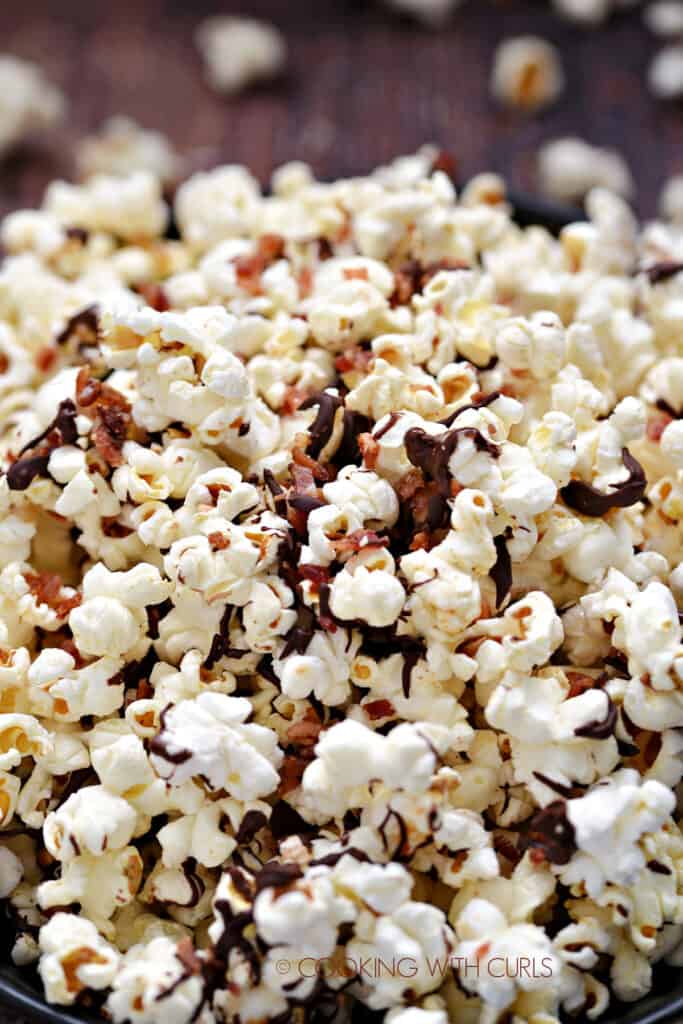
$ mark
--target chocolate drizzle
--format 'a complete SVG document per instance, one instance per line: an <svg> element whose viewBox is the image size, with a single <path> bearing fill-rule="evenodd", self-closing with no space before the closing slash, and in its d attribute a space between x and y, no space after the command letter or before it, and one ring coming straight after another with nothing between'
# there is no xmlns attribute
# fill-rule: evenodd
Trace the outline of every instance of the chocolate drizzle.
<svg viewBox="0 0 683 1024"><path fill-rule="evenodd" d="M497 400L501 396L501 391L494 391L489 394L477 398L473 398L472 402L457 409L446 418L439 422L443 425L450 428L455 420L464 412L470 410L477 410L488 406Z"/></svg>
<svg viewBox="0 0 683 1024"><path fill-rule="evenodd" d="M656 285L670 279L683 271L683 263L675 261L668 260L656 263L648 267L644 268L642 272L645 273L652 285Z"/></svg>
<svg viewBox="0 0 683 1024"><path fill-rule="evenodd" d="M53 450L67 444L74 444L78 438L76 423L77 409L72 399L64 399L59 405L56 416L44 431L22 448L17 459L7 470L7 479L10 490L26 490L37 476L47 476L50 456Z"/></svg>
<svg viewBox="0 0 683 1024"><path fill-rule="evenodd" d="M542 852L546 859L551 863L561 865L568 863L576 849L575 834L574 827L568 819L566 813L566 800L557 800L536 812L531 820L527 837L527 845Z"/></svg>
<svg viewBox="0 0 683 1024"><path fill-rule="evenodd" d="M317 459L321 451L329 441L333 432L335 416L338 408L343 404L343 400L338 396L323 391L309 397L302 402L299 408L305 410L317 405L318 411L315 419L308 432L310 439L307 452L312 458Z"/></svg>
<svg viewBox="0 0 683 1024"><path fill-rule="evenodd" d="M622 482L611 484L612 493L602 493L591 485L579 480L573 480L560 490L560 494L567 505L584 515L595 518L602 517L611 509L617 507L624 508L634 505L643 498L647 484L646 475L641 465L630 453L627 448L622 448L623 463L628 472L627 478Z"/></svg>
<svg viewBox="0 0 683 1024"><path fill-rule="evenodd" d="M500 609L511 591L513 582L511 557L509 553L504 535L499 535L494 538L494 544L497 556L496 561L489 571L489 575L495 584L496 592L496 608Z"/></svg>
<svg viewBox="0 0 683 1024"><path fill-rule="evenodd" d="M591 721L582 726L576 728L574 731L575 736L587 739L598 740L605 740L614 734L617 720L617 709L610 697L606 694L608 706L606 718L601 721Z"/></svg>
<svg viewBox="0 0 683 1024"><path fill-rule="evenodd" d="M443 497L451 497L450 483L452 478L448 468L449 461L463 439L471 440L478 451L487 453L493 458L499 458L499 447L486 440L479 430L473 427L456 428L436 436L431 436L421 428L415 427L406 432L404 441L407 455L411 463L422 471L426 477L436 482Z"/></svg>

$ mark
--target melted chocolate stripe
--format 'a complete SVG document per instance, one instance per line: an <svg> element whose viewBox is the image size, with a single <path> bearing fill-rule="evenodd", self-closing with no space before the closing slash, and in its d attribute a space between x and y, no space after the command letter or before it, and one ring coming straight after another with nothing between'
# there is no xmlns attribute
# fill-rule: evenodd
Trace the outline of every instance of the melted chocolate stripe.
<svg viewBox="0 0 683 1024"><path fill-rule="evenodd" d="M622 454L624 465L628 472L628 477L622 482L610 485L613 489L612 493L602 493L591 485L579 480L573 480L560 490L560 494L567 505L584 515L595 518L602 517L611 509L617 507L624 508L634 505L643 498L647 484L645 472L639 462L624 447Z"/></svg>

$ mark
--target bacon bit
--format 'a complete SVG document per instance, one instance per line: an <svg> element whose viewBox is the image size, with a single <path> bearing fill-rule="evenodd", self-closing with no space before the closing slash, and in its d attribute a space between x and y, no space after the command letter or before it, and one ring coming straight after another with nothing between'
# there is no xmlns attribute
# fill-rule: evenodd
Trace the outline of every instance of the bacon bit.
<svg viewBox="0 0 683 1024"><path fill-rule="evenodd" d="M331 243L325 236L321 236L317 239L318 255L319 262L325 261L333 257L334 251Z"/></svg>
<svg viewBox="0 0 683 1024"><path fill-rule="evenodd" d="M434 546L435 542L434 537L425 530L416 532L411 540L409 547L409 551L422 550L429 550Z"/></svg>
<svg viewBox="0 0 683 1024"><path fill-rule="evenodd" d="M375 357L372 350L358 345L354 345L346 350L335 358L335 369L341 374L353 371L364 373L368 372Z"/></svg>
<svg viewBox="0 0 683 1024"><path fill-rule="evenodd" d="M309 297L312 291L313 285L313 274L311 268L305 266L299 273L297 279L299 294L299 298L303 300Z"/></svg>
<svg viewBox="0 0 683 1024"><path fill-rule="evenodd" d="M545 863L546 859L545 854L541 848L533 847L529 852L529 858L533 864L538 865Z"/></svg>
<svg viewBox="0 0 683 1024"><path fill-rule="evenodd" d="M85 410L87 415L92 417L95 412L95 422L90 435L96 449L108 466L118 466L123 463L121 451L132 423L131 405L122 393L109 385L90 376L89 367L83 366L79 372L76 382L76 400L79 411Z"/></svg>
<svg viewBox="0 0 683 1024"><path fill-rule="evenodd" d="M313 747L318 741L322 728L322 724L313 710L309 709L301 720L292 723L286 733L287 739L292 746L297 747Z"/></svg>
<svg viewBox="0 0 683 1024"><path fill-rule="evenodd" d="M370 433L363 433L358 436L358 445L362 455L365 466L370 470L375 470L380 452L380 448L379 444Z"/></svg>
<svg viewBox="0 0 683 1024"><path fill-rule="evenodd" d="M271 263L279 259L284 255L285 245L285 237L274 233L266 233L259 238L258 245L258 253L267 263Z"/></svg>
<svg viewBox="0 0 683 1024"><path fill-rule="evenodd" d="M237 257L234 261L238 285L251 295L261 295L261 275L269 266L283 255L285 240L282 236L274 234L264 234L258 241L254 254Z"/></svg>
<svg viewBox="0 0 683 1024"><path fill-rule="evenodd" d="M570 683L570 689L566 699L571 699L595 687L596 683L595 679L585 674L581 673L568 671L566 674L568 682Z"/></svg>
<svg viewBox="0 0 683 1024"><path fill-rule="evenodd" d="M288 754L284 758L280 770L281 781L278 790L278 796L282 798L297 788L300 784L305 770L310 762L310 758L297 755Z"/></svg>
<svg viewBox="0 0 683 1024"><path fill-rule="evenodd" d="M395 490L401 501L406 501L412 498L416 493L420 487L424 486L424 478L422 472L416 468L412 468L403 475L397 482L395 486Z"/></svg>
<svg viewBox="0 0 683 1024"><path fill-rule="evenodd" d="M310 591L313 596L317 596L321 583L329 583L330 573L327 567L310 564L305 564L298 567L298 574L301 579L309 581L311 585Z"/></svg>
<svg viewBox="0 0 683 1024"><path fill-rule="evenodd" d="M65 618L72 609L80 605L82 600L82 595L77 593L70 597L59 597L64 583L59 575L45 572L38 573L25 573L24 578L31 592L36 598L39 604L45 604L54 611L59 618Z"/></svg>
<svg viewBox="0 0 683 1024"><path fill-rule="evenodd" d="M290 385L286 387L283 400L279 411L284 415L293 415L308 396L307 390Z"/></svg>
<svg viewBox="0 0 683 1024"><path fill-rule="evenodd" d="M213 550L223 550L230 546L230 538L218 531L208 534L208 540Z"/></svg>
<svg viewBox="0 0 683 1024"><path fill-rule="evenodd" d="M72 637L64 637L58 645L57 643L58 648L64 651L73 657L77 669L82 668L87 662L78 649ZM54 636L59 634L53 634Z"/></svg>
<svg viewBox="0 0 683 1024"><path fill-rule="evenodd" d="M379 719L391 717L396 713L393 704L389 701L385 699L381 699L363 705L364 710L370 719L374 721Z"/></svg>
<svg viewBox="0 0 683 1024"><path fill-rule="evenodd" d="M308 455L305 450L308 443L308 436L302 433L295 435L292 455L294 464L302 468L309 469L316 481L327 482L334 479L334 471L332 467L326 467Z"/></svg>
<svg viewBox="0 0 683 1024"><path fill-rule="evenodd" d="M8 356L4 353L0 351L0 374L6 373L10 366L10 362Z"/></svg>
<svg viewBox="0 0 683 1024"><path fill-rule="evenodd" d="M132 528L126 526L118 521L117 517L114 516L110 517L102 517L102 531L104 535L111 538L120 539L127 537L134 532Z"/></svg>
<svg viewBox="0 0 683 1024"><path fill-rule="evenodd" d="M337 557L349 554L354 554L360 551L375 548L379 548L388 546L389 541L387 537L382 537L372 530L366 529L359 529L348 535L342 537L336 540L332 540L331 544L335 551Z"/></svg>
<svg viewBox="0 0 683 1024"><path fill-rule="evenodd" d="M346 280L361 280L368 281L369 279L367 268L363 267L357 268L345 268L343 271L343 275Z"/></svg>
<svg viewBox="0 0 683 1024"><path fill-rule="evenodd" d="M162 286L157 283L149 282L144 282L136 286L136 290L149 306L157 311L162 312L168 311L171 307L167 296Z"/></svg>
<svg viewBox="0 0 683 1024"><path fill-rule="evenodd" d="M444 173L454 180L457 173L457 158L446 150L440 149L432 165L432 173L439 171Z"/></svg>
<svg viewBox="0 0 683 1024"><path fill-rule="evenodd" d="M665 413L659 413L650 417L647 422L646 433L647 439L655 443L659 442L664 431L673 418Z"/></svg>
<svg viewBox="0 0 683 1024"><path fill-rule="evenodd" d="M301 464L294 462L290 467L290 471L292 479L294 492L299 495L304 494L309 494L317 497L318 494L313 473L311 469L308 465Z"/></svg>
<svg viewBox="0 0 683 1024"><path fill-rule="evenodd" d="M36 353L34 359L35 366L39 372L44 373L48 372L55 364L57 357L57 349L49 344L39 349ZM1 368L1 361L0 364L0 372L4 372ZM0 360L3 358L0 355Z"/></svg>

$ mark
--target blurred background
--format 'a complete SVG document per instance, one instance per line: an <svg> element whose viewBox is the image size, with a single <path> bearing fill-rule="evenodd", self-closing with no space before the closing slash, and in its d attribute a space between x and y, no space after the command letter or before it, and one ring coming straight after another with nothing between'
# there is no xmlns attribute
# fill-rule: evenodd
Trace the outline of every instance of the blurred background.
<svg viewBox="0 0 683 1024"><path fill-rule="evenodd" d="M238 3L203 0L118 0L113 5L82 0L10 0L0 7L0 50L39 64L48 79L66 94L68 108L63 122L13 146L0 161L0 212L39 202L46 183L57 177L74 178L74 152L79 139L97 131L111 115L129 115L145 128L164 132L192 170L227 161L244 163L266 183L274 166L294 157L307 160L322 178L362 172L431 140L455 155L460 180L486 168L501 172L516 189L535 190L537 148L546 140L572 135L621 151L636 182L635 203L641 214L652 215L664 179L683 170L683 103L655 98L647 87L647 70L661 43L644 24L642 6L619 10L598 26L589 28L563 19L544 0L468 0L436 29L371 0L247 0ZM207 85L194 36L201 19L218 14L241 14L266 19L283 32L288 50L287 69L273 82L258 84L235 96L226 96ZM533 33L559 47L567 84L556 103L533 116L495 103L489 85L494 52L502 38Z"/></svg>

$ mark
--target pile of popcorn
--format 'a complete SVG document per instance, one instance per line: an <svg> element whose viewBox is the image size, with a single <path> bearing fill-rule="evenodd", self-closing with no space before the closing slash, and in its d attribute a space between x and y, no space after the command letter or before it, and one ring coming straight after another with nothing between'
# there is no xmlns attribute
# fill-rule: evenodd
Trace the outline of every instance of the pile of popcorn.
<svg viewBox="0 0 683 1024"><path fill-rule="evenodd" d="M277 170L267 197L244 167L222 166L184 182L170 211L151 172L50 185L41 210L16 212L3 221L0 277L0 887L13 962L36 966L49 1002L101 1010L116 1024L349 1021L360 1003L390 1024L559 1020L562 1013L598 1018L613 1000L637 1000L651 989L656 963L683 964L683 840L675 812L683 762L683 228L660 222L639 230L625 201L602 189L589 194L587 222L568 225L556 239L541 227L516 227L499 178L483 174L456 197L446 155L428 147L364 178L321 184L298 162Z"/></svg>

